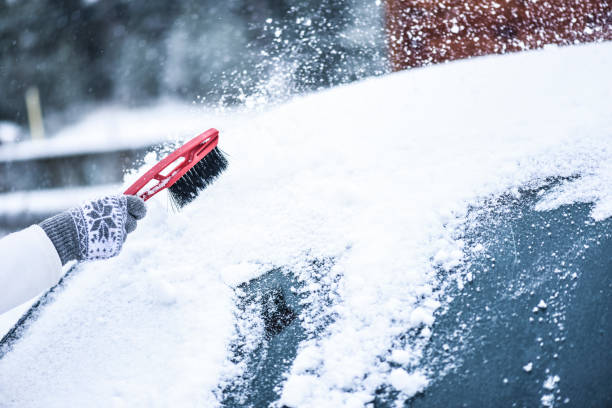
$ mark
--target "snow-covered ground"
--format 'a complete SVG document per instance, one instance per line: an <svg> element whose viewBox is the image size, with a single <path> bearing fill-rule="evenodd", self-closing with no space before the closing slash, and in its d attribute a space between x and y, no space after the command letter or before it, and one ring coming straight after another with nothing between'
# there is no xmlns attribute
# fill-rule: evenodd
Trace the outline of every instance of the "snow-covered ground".
<svg viewBox="0 0 612 408"><path fill-rule="evenodd" d="M373 400L375 389L387 383L407 397L428 387L427 362L422 359L423 344L433 335L434 313L445 300L434 267L449 269L460 264L467 246L455 234L470 205L554 176L583 176L560 187L538 205L543 210L574 201L594 201L593 218L600 220L611 216L612 101L612 43L604 43L469 60L399 73L309 95L262 112L207 115L207 126L221 129L221 148L230 154L230 167L220 180L180 213L169 211L166 197L157 197L149 202L149 215L129 238L122 254L117 259L84 265L9 353L0 360L0 406L219 406L219 386L239 375L242 367L231 362L229 346L235 329L236 286L276 267L286 267L302 278L305 291L320 292L320 281L309 280L305 259L335 259L329 274L341 278L326 283L334 301L308 309L335 316L320 334L308 326L309 316L300 316L310 339L302 342L280 391L278 404L299 407L360 407ZM395 341L403 332L420 326L420 339L405 343Z"/></svg>
<svg viewBox="0 0 612 408"><path fill-rule="evenodd" d="M70 188L29 191L22 191L0 194L0 215L8 216L17 215L24 213L46 215L63 211L80 202L92 197L120 192L121 185L112 185L108 185Z"/></svg>
<svg viewBox="0 0 612 408"><path fill-rule="evenodd" d="M144 147L169 140L178 140L188 134L196 134L213 119L198 104L186 105L172 100L168 100L151 107L136 109L127 109L123 107L110 105L91 112L79 121L57 132L53 137L41 140L30 140L15 144L7 144L0 146L0 160L24 160L85 153L94 153Z"/></svg>

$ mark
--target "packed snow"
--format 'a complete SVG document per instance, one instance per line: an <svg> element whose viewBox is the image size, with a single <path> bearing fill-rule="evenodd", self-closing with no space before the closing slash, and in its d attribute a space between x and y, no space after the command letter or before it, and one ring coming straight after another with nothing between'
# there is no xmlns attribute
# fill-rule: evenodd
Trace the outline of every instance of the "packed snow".
<svg viewBox="0 0 612 408"><path fill-rule="evenodd" d="M0 362L0 406L219 406L219 384L230 382L243 369L230 359L229 343L235 331L235 286L279 266L299 274L305 259L335 259L329 273L340 277L329 290L336 293L326 312L336 317L321 332L304 340L279 392L278 406L307 407L351 407L367 405L381 386L393 387L405 399L426 388L431 380L421 351L429 338L437 334L430 329L445 298L435 268L450 269L461 264L464 252L483 248L468 248L456 235L469 206L527 185L538 185L549 177L575 177L541 200L540 210L578 201L596 202L592 217L600 220L612 216L612 198L608 181L612 156L612 118L610 114L612 43L592 45L482 58L408 71L308 95L262 112L215 113L204 127L219 127L221 148L231 156L229 170L181 213L170 211L165 196L148 201L149 214L129 237L122 255L110 261L85 264ZM420 327L419 337L400 343L399 336ZM542 396L542 405L553 404ZM87 134L106 131L93 128ZM309 316L300 316L305 326Z"/></svg>

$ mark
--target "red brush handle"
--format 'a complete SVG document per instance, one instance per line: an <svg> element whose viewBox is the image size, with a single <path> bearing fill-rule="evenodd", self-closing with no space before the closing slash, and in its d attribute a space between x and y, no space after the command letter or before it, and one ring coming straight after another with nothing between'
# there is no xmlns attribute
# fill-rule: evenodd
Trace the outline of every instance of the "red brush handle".
<svg viewBox="0 0 612 408"><path fill-rule="evenodd" d="M212 128L192 139L160 161L129 187L124 193L126 195L137 195L145 201L164 189L170 187L198 162L217 146L218 142L218 130ZM171 166L181 158L184 159L177 165ZM151 180L157 181L157 183L147 186ZM146 186L146 190L140 191ZM171 167L171 170L164 170Z"/></svg>

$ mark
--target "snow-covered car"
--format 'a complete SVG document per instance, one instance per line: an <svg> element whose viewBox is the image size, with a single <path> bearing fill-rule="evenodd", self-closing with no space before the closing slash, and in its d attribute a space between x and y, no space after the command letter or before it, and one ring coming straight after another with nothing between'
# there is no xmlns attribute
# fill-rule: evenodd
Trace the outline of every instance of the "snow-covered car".
<svg viewBox="0 0 612 408"><path fill-rule="evenodd" d="M605 406L612 403L610 376L612 237L612 79L612 43L599 44L482 58L394 74L301 97L256 114L235 113L221 130L223 150L230 154L230 167L220 180L180 213L170 212L164 198L149 200L149 213L117 259L78 266L4 338L0 352L0 406L219 406L358 407L539 406Z"/></svg>

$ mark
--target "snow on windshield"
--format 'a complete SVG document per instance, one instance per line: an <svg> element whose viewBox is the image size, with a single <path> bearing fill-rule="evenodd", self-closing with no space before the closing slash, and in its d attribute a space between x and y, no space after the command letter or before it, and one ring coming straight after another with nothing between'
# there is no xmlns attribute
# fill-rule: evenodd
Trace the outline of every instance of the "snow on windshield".
<svg viewBox="0 0 612 408"><path fill-rule="evenodd" d="M179 214L170 210L164 196L149 201L149 215L129 238L122 254L112 261L83 265L0 362L0 400L8 406L219 406L220 386L241 374L242 366L232 361L228 344L235 333L236 286L275 268L288 268L303 278L305 291L321 289L306 273L305 259L335 259L329 270L329 302L307 310L335 317L318 332L307 325L315 316L300 315L309 339L303 341L279 391L279 405L306 407L364 406L381 385L390 385L406 398L427 387L429 380L421 351L433 333L434 312L446 301L434 268L450 269L460 264L467 247L455 234L469 206L526 185L537 185L549 177L581 176L559 187L540 202L541 210L576 201L595 201L593 216L600 220L612 215L609 183L612 158L611 80L612 43L590 45L476 59L399 73L305 96L262 112L230 112L219 118L221 148L229 154L230 167L217 183ZM418 335L402 340L402 335L418 327ZM208 126L217 126L213 115Z"/></svg>

